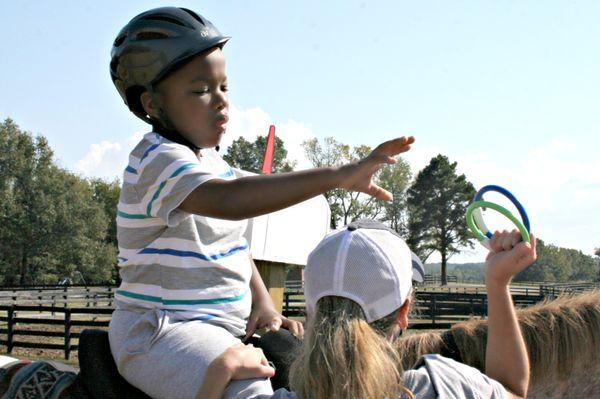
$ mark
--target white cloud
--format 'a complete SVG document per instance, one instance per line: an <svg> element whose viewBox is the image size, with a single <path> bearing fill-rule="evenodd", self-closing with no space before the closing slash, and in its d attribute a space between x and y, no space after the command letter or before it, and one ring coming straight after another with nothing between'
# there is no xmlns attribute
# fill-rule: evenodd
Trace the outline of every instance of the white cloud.
<svg viewBox="0 0 600 399"><path fill-rule="evenodd" d="M250 141L254 141L258 135L266 136L269 130L269 126L273 124L276 128L276 135L284 141L285 148L288 152L288 158L297 162L297 169L305 169L311 166L310 162L305 158L302 142L314 137L314 135L309 127L303 123L290 119L284 122L276 122L263 110L257 107L245 109L240 109L232 105L229 110L230 122L229 120L227 131L223 138L221 145L222 147L221 154L225 153L228 147L233 141L241 136Z"/></svg>
<svg viewBox="0 0 600 399"><path fill-rule="evenodd" d="M147 131L140 130L135 132L128 138L120 142L112 142L105 140L91 145L88 151L83 158L76 162L75 167L75 171L86 177L98 177L109 180L117 178L121 179L124 170L127 165L129 153L135 144L140 141L143 136Z"/></svg>
<svg viewBox="0 0 600 399"><path fill-rule="evenodd" d="M229 111L230 119L226 133L223 137L220 153L225 154L229 145L236 139L241 136L250 141L254 141L258 135L267 136L270 125L274 124L276 128L276 135L283 140L290 160L296 161L297 169L305 169L311 166L310 162L305 158L302 142L315 136L309 127L303 123L292 119L282 122L273 121L272 117L259 107L241 109L231 105ZM140 130L135 132L127 139L121 141L111 142L106 140L91 145L87 153L75 164L75 170L87 177L99 177L107 179L121 178L128 161L128 154L148 130Z"/></svg>
<svg viewBox="0 0 600 399"><path fill-rule="evenodd" d="M114 163L115 158L118 158L118 154L122 152L122 145L117 142L101 141L100 143L92 144L87 154L80 160L76 164L76 170L87 176L100 176L105 177L107 172L112 175L111 171L107 171Z"/></svg>
<svg viewBox="0 0 600 399"><path fill-rule="evenodd" d="M548 139L535 149L503 153L495 148L477 152L454 152L435 147L423 148L416 144L409 153L403 154L415 174L425 166L433 156L442 153L458 163L458 171L465 174L477 189L488 184L497 184L507 188L516 195L528 211L533 230L546 241L557 245L581 249L590 255L595 247L600 246L600 161L596 148L574 140L559 137ZM259 107L243 109L231 106L228 130L223 138L221 154L225 153L228 145L241 135L251 142L259 135L267 135L270 124L275 124L277 134L285 143L289 158L296 161L298 169L305 169L311 166L304 154L302 142L315 136L310 127L303 123L292 119L276 121L266 112ZM104 141L91 145L89 151L76 165L76 170L84 175L107 178L121 177L128 160L128 154L146 131L142 130L134 133L127 139L119 142ZM451 261L482 261L485 257L485 250L477 246L475 250L466 250L461 254L454 257ZM491 214L485 216L491 229L512 227L503 217ZM487 198L503 201L501 197L490 194ZM435 254L428 261L436 261Z"/></svg>
<svg viewBox="0 0 600 399"><path fill-rule="evenodd" d="M594 147L571 139L556 137L541 143L539 147L526 151L518 151L508 154L492 150L475 153L453 153L442 152L458 163L458 171L465 174L477 189L489 184L496 184L507 188L519 199L526 209L530 218L533 231L547 242L561 246L579 249L591 255L594 248L600 246L600 160ZM485 216L490 228L512 228L512 224L500 215L491 212ZM472 254L467 251L454 257L451 261L482 261L485 257L485 250L477 248ZM510 209L511 205L499 195L491 193L485 197L499 202ZM435 155L440 151L429 151L425 149L420 152ZM438 258L432 257L432 261Z"/></svg>

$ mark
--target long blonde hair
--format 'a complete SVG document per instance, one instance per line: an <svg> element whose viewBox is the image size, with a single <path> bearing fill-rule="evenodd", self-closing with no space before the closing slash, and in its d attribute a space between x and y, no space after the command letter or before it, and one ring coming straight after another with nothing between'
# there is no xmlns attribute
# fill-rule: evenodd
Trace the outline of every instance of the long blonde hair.
<svg viewBox="0 0 600 399"><path fill-rule="evenodd" d="M300 399L342 399L355 398L368 399L399 398L404 391L411 397L413 396L402 385L402 370L400 358L392 343L387 340L383 331L376 330L367 323L361 307L355 302L346 298L334 296L325 296L317 302L315 312L308 320L304 339L301 349L290 369L290 387Z"/></svg>

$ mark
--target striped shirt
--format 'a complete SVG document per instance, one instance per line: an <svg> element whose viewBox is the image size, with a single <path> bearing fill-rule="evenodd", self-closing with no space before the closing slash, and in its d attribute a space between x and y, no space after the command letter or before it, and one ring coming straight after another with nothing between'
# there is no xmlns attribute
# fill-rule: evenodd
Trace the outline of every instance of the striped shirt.
<svg viewBox="0 0 600 399"><path fill-rule="evenodd" d="M202 149L199 156L187 147L168 140L152 131L146 135L130 154L128 166L125 170L117 214L117 234L119 250L119 269L122 282L115 295L116 306L120 309L143 310L154 308L168 309L183 319L196 319L223 326L236 336L245 334L246 320L250 313L252 300L249 285L252 271L248 244L244 236L248 221L230 221L189 214L177 208L196 187L211 179L235 180L234 170L212 149Z"/></svg>

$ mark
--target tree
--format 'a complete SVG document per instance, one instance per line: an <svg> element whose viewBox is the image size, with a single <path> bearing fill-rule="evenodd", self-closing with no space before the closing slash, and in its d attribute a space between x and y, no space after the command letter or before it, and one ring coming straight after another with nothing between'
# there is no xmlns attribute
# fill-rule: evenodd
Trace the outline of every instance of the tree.
<svg viewBox="0 0 600 399"><path fill-rule="evenodd" d="M6 285L43 284L56 283L60 277L70 277L78 271L89 282L102 282L109 276L116 259L116 246L104 242L108 223L101 205L93 201L93 192L88 182L56 166L53 161L53 154L45 138L41 136L34 137L30 134L22 131L12 120L6 119L0 126L0 226L0 253L1 283Z"/></svg>
<svg viewBox="0 0 600 399"><path fill-rule="evenodd" d="M379 172L377 176L377 184L392 193L393 197L392 201L382 203L383 212L382 221L388 223L390 227L402 235L407 233L406 219L407 215L406 208L406 191L409 185L411 178L411 173L409 165L403 159L398 158L396 164L390 165L385 165Z"/></svg>
<svg viewBox="0 0 600 399"><path fill-rule="evenodd" d="M95 202L97 202L104 211L104 216L108 222L108 226L105 234L104 242L108 248L113 248L115 252L118 246L117 237L117 222L116 224L117 209L120 193L120 184L118 180L108 182L101 179L92 179L90 182L93 192L93 198ZM120 281L119 270L117 263L113 262L111 282L116 282Z"/></svg>
<svg viewBox="0 0 600 399"><path fill-rule="evenodd" d="M597 277L597 280L600 281L600 247L599 247L595 249L595 253L594 253L597 258L597 264L599 269Z"/></svg>
<svg viewBox="0 0 600 399"><path fill-rule="evenodd" d="M537 258L536 262L515 276L515 281L556 282L579 281L592 281L596 278L598 271L598 265L594 258L588 255L583 254L580 250L559 247L551 244L547 244L542 240L537 238Z"/></svg>
<svg viewBox="0 0 600 399"><path fill-rule="evenodd" d="M331 213L330 227L335 229L340 222L344 225L359 218L376 218L381 211L382 207L381 202L370 196L357 192L351 192L341 189L333 189L324 194L330 207ZM339 142L331 137L326 137L323 142L323 146L319 143L318 139L314 138L303 143L306 155L309 161L317 168L335 166L340 166L348 163L357 161L367 156L371 151L370 147L363 145L357 146L353 148L348 145Z"/></svg>
<svg viewBox="0 0 600 399"><path fill-rule="evenodd" d="M232 166L244 170L256 173L262 173L262 167L266 145L266 137L259 135L253 144L241 136L228 147L227 152L222 158ZM273 173L293 171L296 163L287 159L287 150L285 149L283 140L276 136L275 139L275 147L273 161Z"/></svg>
<svg viewBox="0 0 600 399"><path fill-rule="evenodd" d="M457 162L451 163L447 157L441 154L431 159L429 165L419 172L413 184L407 192L408 222L409 237L407 241L412 250L424 260L428 258L435 250L441 254L441 277L443 286L447 284L447 275L446 268L448 259L454 254L459 253L459 248L467 246L473 247L472 238L465 222L466 209L475 193L474 187L466 178L464 174L458 176L456 170Z"/></svg>
<svg viewBox="0 0 600 399"><path fill-rule="evenodd" d="M90 182L93 192L93 200L103 208L105 216L109 223L104 241L110 244L117 245L117 225L116 223L117 209L120 193L120 182L117 180L110 182L105 181L101 179L92 179Z"/></svg>

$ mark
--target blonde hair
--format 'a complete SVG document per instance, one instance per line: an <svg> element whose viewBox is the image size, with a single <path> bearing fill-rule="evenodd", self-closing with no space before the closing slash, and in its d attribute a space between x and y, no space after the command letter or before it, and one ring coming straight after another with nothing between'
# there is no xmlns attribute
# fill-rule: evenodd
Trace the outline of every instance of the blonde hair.
<svg viewBox="0 0 600 399"><path fill-rule="evenodd" d="M384 335L385 332L374 328L367 323L362 308L355 302L346 298L334 296L325 296L317 302L314 314L309 318L303 343L300 351L290 369L290 387L300 399L340 399L355 398L368 399L399 398L404 391L412 398L412 394L403 387L401 362L397 352Z"/></svg>

